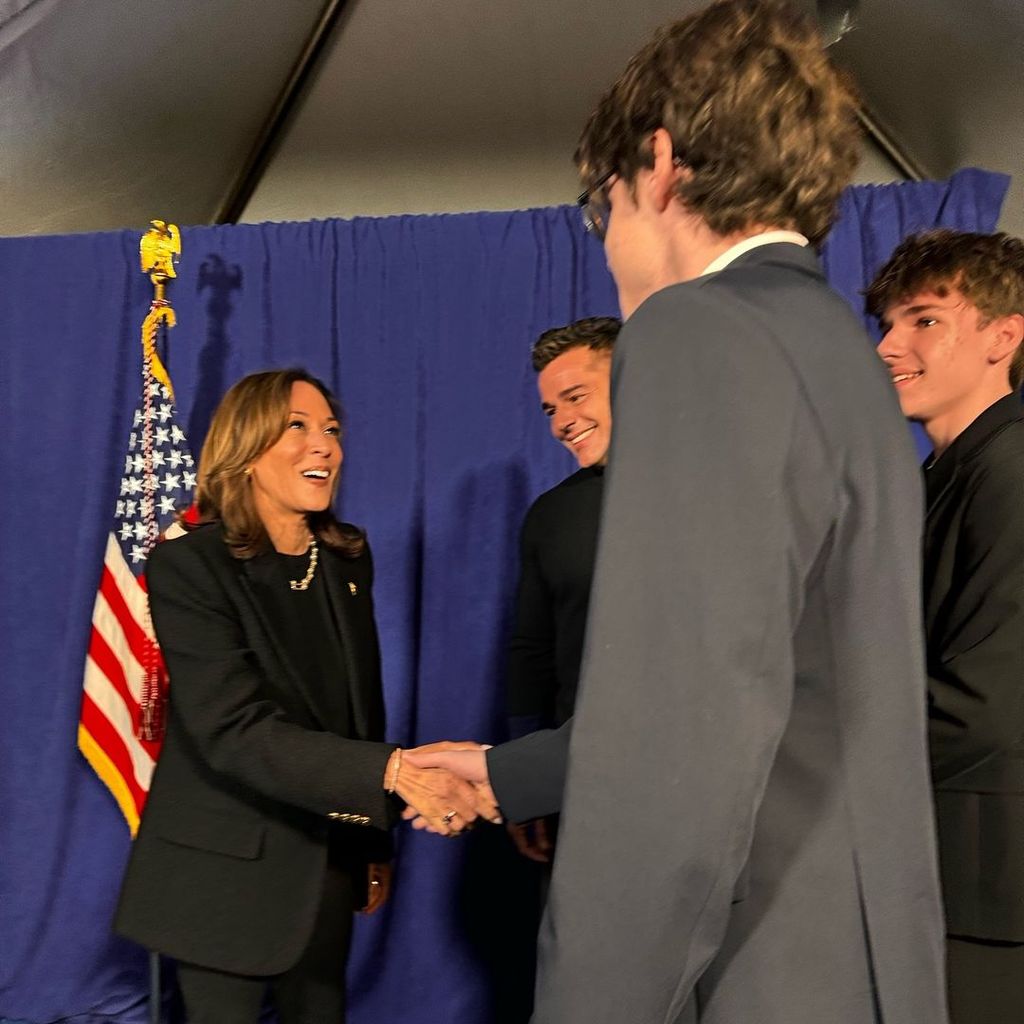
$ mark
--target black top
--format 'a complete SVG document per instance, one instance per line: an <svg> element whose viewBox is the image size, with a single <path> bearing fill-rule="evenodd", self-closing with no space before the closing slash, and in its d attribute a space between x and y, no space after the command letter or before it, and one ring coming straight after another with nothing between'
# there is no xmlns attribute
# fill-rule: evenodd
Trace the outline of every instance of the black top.
<svg viewBox="0 0 1024 1024"><path fill-rule="evenodd" d="M253 576L261 602L271 619L278 624L286 656L300 677L308 679L322 696L326 723L336 735L353 736L350 688L341 635L332 612L323 578L323 568L319 567L306 590L291 590L290 581L303 579L309 567L310 554L288 555L272 551L258 557Z"/></svg>
<svg viewBox="0 0 1024 1024"><path fill-rule="evenodd" d="M521 561L514 633L510 646L508 680L508 712L514 737L541 727L561 724L572 716L579 676L596 549L604 481L603 466L582 469L539 497L527 512L521 535Z"/></svg>

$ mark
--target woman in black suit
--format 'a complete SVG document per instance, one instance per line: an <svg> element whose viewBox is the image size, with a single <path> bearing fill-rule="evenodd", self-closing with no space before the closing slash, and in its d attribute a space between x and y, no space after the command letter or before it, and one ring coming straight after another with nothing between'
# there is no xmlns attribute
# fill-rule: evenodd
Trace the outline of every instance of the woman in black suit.
<svg viewBox="0 0 1024 1024"><path fill-rule="evenodd" d="M345 1020L344 978L353 909L379 907L388 892L391 826L401 805L391 793L420 809L443 831L456 832L476 816L472 789L444 773L416 769L386 742L369 549L362 531L336 520L330 511L342 458L338 409L326 386L301 369L251 374L228 391L213 419L200 459L196 500L202 525L154 548L146 568L153 622L170 674L170 711L166 738L126 874L115 924L118 933L179 960L179 982L192 1024L255 1024L268 987L283 1023Z"/></svg>

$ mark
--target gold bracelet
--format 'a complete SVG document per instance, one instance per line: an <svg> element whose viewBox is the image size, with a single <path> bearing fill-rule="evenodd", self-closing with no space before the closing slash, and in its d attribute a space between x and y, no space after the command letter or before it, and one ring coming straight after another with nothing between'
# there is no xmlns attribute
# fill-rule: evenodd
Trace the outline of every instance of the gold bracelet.
<svg viewBox="0 0 1024 1024"><path fill-rule="evenodd" d="M397 747L394 752L395 756L389 784L385 788L388 793L392 795L396 791L403 753L402 748Z"/></svg>

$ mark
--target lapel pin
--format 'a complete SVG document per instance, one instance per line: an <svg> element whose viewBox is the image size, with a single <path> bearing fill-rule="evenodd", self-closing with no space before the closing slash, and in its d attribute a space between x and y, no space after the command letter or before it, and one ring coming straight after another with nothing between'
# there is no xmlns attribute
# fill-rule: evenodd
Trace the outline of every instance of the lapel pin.
<svg viewBox="0 0 1024 1024"><path fill-rule="evenodd" d="M350 592L353 596L357 595L358 590L357 585L353 582L349 582L348 585Z"/></svg>

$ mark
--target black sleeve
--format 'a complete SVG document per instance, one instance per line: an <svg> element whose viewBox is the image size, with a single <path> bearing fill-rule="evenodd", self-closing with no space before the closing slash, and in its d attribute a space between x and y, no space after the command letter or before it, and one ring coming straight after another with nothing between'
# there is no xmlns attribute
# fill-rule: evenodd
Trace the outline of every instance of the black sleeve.
<svg viewBox="0 0 1024 1024"><path fill-rule="evenodd" d="M509 645L507 707L512 735L521 735L523 731L552 723L554 716L557 681L555 637L556 633L555 612L549 587L544 578L538 552L538 540L544 528L543 518L538 505L534 504L527 514L520 537L520 573L517 590L514 632Z"/></svg>

